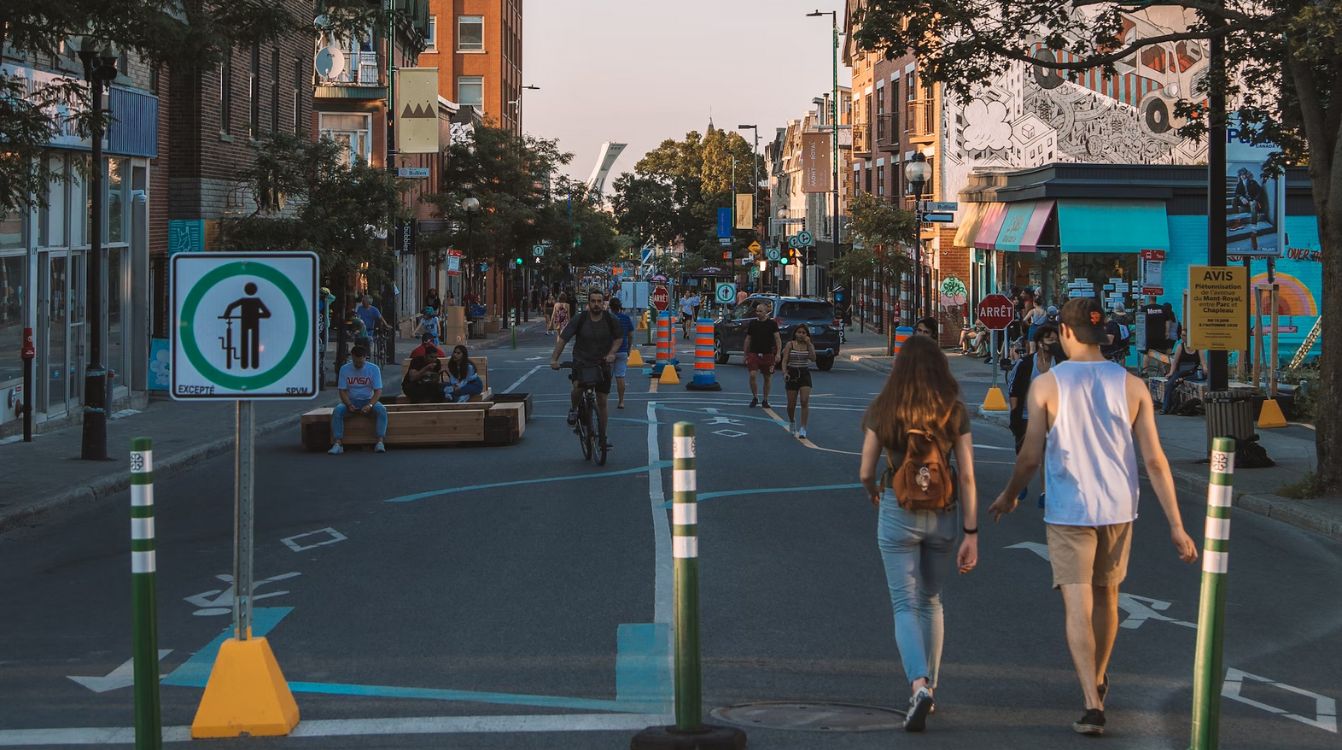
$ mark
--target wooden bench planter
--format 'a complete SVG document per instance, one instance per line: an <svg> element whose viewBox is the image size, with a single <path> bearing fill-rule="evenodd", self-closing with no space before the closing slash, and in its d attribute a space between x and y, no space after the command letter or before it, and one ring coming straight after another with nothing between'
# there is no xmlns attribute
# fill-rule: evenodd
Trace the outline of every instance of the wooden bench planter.
<svg viewBox="0 0 1342 750"><path fill-rule="evenodd" d="M388 425L385 443L390 446L471 445L510 445L519 441L525 432L526 404L523 400L505 403L490 402L426 404L387 404ZM331 418L333 406L310 410L300 420L302 446L308 451L324 451L331 446ZM343 443L348 446L373 445L376 441L374 417L362 416L346 417Z"/></svg>

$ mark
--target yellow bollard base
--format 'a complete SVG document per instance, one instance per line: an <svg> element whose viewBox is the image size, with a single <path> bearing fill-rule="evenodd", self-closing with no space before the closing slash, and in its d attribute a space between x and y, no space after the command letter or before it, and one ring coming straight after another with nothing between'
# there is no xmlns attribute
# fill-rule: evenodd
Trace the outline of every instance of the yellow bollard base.
<svg viewBox="0 0 1342 750"><path fill-rule="evenodd" d="M677 385L680 383L675 367L667 364L662 370L658 382L662 384Z"/></svg>
<svg viewBox="0 0 1342 750"><path fill-rule="evenodd" d="M639 350L636 346L631 346L627 363L630 366L642 366L646 364Z"/></svg>
<svg viewBox="0 0 1342 750"><path fill-rule="evenodd" d="M1257 422L1258 429L1284 428L1288 425L1280 406L1275 399L1267 399L1263 402Z"/></svg>
<svg viewBox="0 0 1342 750"><path fill-rule="evenodd" d="M287 736L299 722L299 710L267 640L261 637L242 641L230 637L221 646L191 727L191 737L196 739L250 736Z"/></svg>
<svg viewBox="0 0 1342 750"><path fill-rule="evenodd" d="M1008 411L1009 408L1002 391L999 387L993 386L988 391L981 408L985 411Z"/></svg>

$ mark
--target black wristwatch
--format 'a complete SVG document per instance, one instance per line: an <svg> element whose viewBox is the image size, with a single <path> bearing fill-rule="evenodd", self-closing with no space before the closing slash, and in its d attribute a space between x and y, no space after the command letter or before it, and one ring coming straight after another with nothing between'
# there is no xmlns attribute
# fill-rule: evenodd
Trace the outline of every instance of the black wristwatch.
<svg viewBox="0 0 1342 750"><path fill-rule="evenodd" d="M973 535L978 533L979 531L977 528L973 529L965 528L967 527L962 527L963 532L967 535Z"/></svg>

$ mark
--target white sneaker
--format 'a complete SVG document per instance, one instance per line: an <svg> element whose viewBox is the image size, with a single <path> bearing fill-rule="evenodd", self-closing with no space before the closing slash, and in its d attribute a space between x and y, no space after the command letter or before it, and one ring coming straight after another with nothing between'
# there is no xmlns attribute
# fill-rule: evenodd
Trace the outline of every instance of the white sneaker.
<svg viewBox="0 0 1342 750"><path fill-rule="evenodd" d="M931 692L925 687L918 690L909 700L909 705L903 727L908 732L921 732L925 730L927 716L933 708L934 702Z"/></svg>
<svg viewBox="0 0 1342 750"><path fill-rule="evenodd" d="M789 422L789 426L790 434L794 437L798 437L798 429L795 422Z"/></svg>
<svg viewBox="0 0 1342 750"><path fill-rule="evenodd" d="M378 453L385 453L386 449L383 441L379 440L374 447L374 451Z"/></svg>
<svg viewBox="0 0 1342 750"><path fill-rule="evenodd" d="M330 448L328 452L331 455L341 455L344 451L343 445L337 443Z"/></svg>
<svg viewBox="0 0 1342 750"><path fill-rule="evenodd" d="M805 427L801 427L797 434L798 439L803 439L807 438L807 433Z"/></svg>

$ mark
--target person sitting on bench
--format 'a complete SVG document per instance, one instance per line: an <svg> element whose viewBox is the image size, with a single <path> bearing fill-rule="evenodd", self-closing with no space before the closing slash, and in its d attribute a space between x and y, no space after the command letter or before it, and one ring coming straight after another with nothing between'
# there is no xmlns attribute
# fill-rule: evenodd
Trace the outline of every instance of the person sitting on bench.
<svg viewBox="0 0 1342 750"><path fill-rule="evenodd" d="M464 345L457 345L453 350L451 357L447 363L446 382L443 387L443 395L450 402L465 403L473 396L483 393L483 383L474 365L469 359L468 350Z"/></svg>
<svg viewBox="0 0 1342 750"><path fill-rule="evenodd" d="M343 453L344 422L347 415L353 414L374 416L376 421L376 437L375 452L385 452L384 439L388 423L387 408L379 402L383 387L380 368L367 362L367 351L363 346L357 345L350 350L352 360L341 367L338 378L338 392L342 402L333 409L331 428L334 443L328 453L335 456Z"/></svg>
<svg viewBox="0 0 1342 750"><path fill-rule="evenodd" d="M1188 341L1184 337L1177 346L1168 373L1164 393L1162 413L1170 415L1173 411L1178 385L1203 370L1203 364L1200 351L1188 347Z"/></svg>
<svg viewBox="0 0 1342 750"><path fill-rule="evenodd" d="M431 334L427 332L422 335L422 345L411 352L411 360L402 383L402 391L411 403L436 403L443 401L442 370L439 358L447 355L435 343Z"/></svg>

